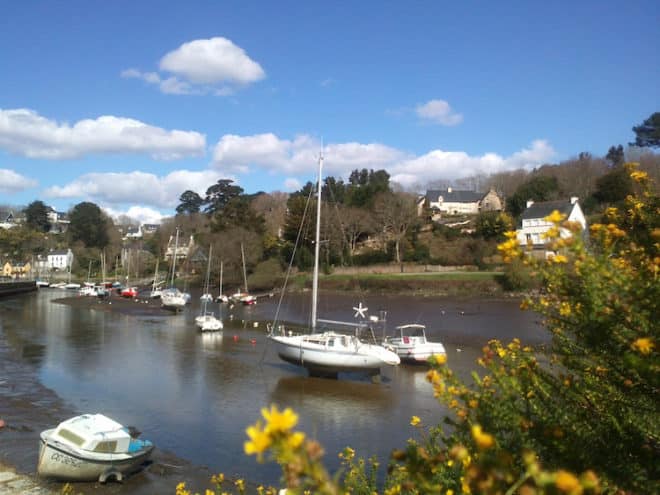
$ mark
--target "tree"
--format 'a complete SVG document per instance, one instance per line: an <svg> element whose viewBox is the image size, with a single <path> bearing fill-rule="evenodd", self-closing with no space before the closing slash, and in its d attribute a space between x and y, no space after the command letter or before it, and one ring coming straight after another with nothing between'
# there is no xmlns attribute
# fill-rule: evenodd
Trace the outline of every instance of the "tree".
<svg viewBox="0 0 660 495"><path fill-rule="evenodd" d="M217 183L209 187L206 192L206 197L204 201L206 205L204 212L211 216L222 209L234 198L239 196L243 193L243 189L239 186L233 185L233 180L227 179L219 179Z"/></svg>
<svg viewBox="0 0 660 495"><path fill-rule="evenodd" d="M349 184L347 188L345 201L349 206L362 207L372 207L375 198L378 194L390 191L389 182L389 174L384 170L375 171L365 169L359 170L355 169L349 176Z"/></svg>
<svg viewBox="0 0 660 495"><path fill-rule="evenodd" d="M50 223L48 217L48 208L42 201L36 200L29 204L24 211L26 218L26 223L28 227L41 232L47 232L50 228Z"/></svg>
<svg viewBox="0 0 660 495"><path fill-rule="evenodd" d="M486 212L482 212L477 216L475 230L475 234L487 240L493 239L503 240L505 232L512 230L514 225L511 217L506 212L488 211Z"/></svg>
<svg viewBox="0 0 660 495"><path fill-rule="evenodd" d="M177 214L189 214L196 213L200 212L201 207L205 201L195 192L190 190L186 190L179 198L180 203L176 208Z"/></svg>
<svg viewBox="0 0 660 495"><path fill-rule="evenodd" d="M620 166L602 176L596 182L596 189L592 195L600 204L613 204L624 200L632 191L633 185L628 173L623 166Z"/></svg>
<svg viewBox="0 0 660 495"><path fill-rule="evenodd" d="M378 195L374 202L375 215L383 232L387 233L394 241L395 245L395 258L397 263L401 263L401 243L411 227L419 220L417 213L417 206L415 196L405 193L398 193L386 192Z"/></svg>
<svg viewBox="0 0 660 495"><path fill-rule="evenodd" d="M340 214L342 221L342 228L348 244L351 257L354 254L358 243L362 236L373 229L373 216L368 210L361 208L349 207L345 207L340 210Z"/></svg>
<svg viewBox="0 0 660 495"><path fill-rule="evenodd" d="M507 210L515 217L519 216L526 207L527 200L542 201L548 201L557 198L559 191L558 182L556 177L546 176L539 175L531 178L520 186L512 196L507 201ZM580 160L585 159L582 156Z"/></svg>
<svg viewBox="0 0 660 495"><path fill-rule="evenodd" d="M213 215L211 226L211 230L215 232L222 231L235 227L240 227L246 230L254 232L261 235L265 232L265 221L263 215L259 214L252 208L250 199L246 196L238 196L232 198L219 210Z"/></svg>
<svg viewBox="0 0 660 495"><path fill-rule="evenodd" d="M103 248L108 244L109 240L107 230L107 221L105 216L101 210L96 204L89 202L81 202L73 207L69 215L70 219L69 232L70 239L73 241L80 241L87 247L94 247Z"/></svg>
<svg viewBox="0 0 660 495"><path fill-rule="evenodd" d="M622 144L617 146L611 146L608 151L606 158L610 163L611 167L616 167L622 165L624 162L624 152Z"/></svg>
<svg viewBox="0 0 660 495"><path fill-rule="evenodd" d="M636 136L635 141L629 144L632 145L642 147L660 147L660 112L655 112L641 124L632 128Z"/></svg>

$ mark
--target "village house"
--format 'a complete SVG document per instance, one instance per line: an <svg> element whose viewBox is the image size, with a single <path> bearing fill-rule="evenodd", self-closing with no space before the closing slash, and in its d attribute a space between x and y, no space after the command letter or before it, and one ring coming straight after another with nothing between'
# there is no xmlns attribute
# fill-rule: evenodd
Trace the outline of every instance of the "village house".
<svg viewBox="0 0 660 495"><path fill-rule="evenodd" d="M565 215L568 221L580 223L584 232L588 224L576 197L571 197L570 200L562 200L543 202L535 202L530 199L527 203L527 207L523 212L521 217L522 223L520 228L516 230L517 238L521 246L530 246L533 250L544 252L545 256L550 256L555 253L546 250L546 243L545 234L554 224L544 219L556 210ZM560 227L560 234L562 238L568 238L573 234L567 229Z"/></svg>
<svg viewBox="0 0 660 495"><path fill-rule="evenodd" d="M30 262L12 262L8 261L3 265L2 272L2 276L5 278L22 279L27 278L30 276L32 269Z"/></svg>
<svg viewBox="0 0 660 495"><path fill-rule="evenodd" d="M58 212L52 207L48 207L47 211L47 215L48 221L50 225L50 233L57 234L67 232L70 221L67 214L63 212Z"/></svg>
<svg viewBox="0 0 660 495"><path fill-rule="evenodd" d="M193 235L191 235L187 244L184 244L179 237L179 242L176 248L176 256L177 260L187 259L188 255L192 253L195 246ZM166 250L165 257L168 262L171 261L174 254L175 248L175 236L170 236Z"/></svg>
<svg viewBox="0 0 660 495"><path fill-rule="evenodd" d="M503 201L496 192L491 188L486 194L472 191L455 190L451 187L444 190L428 190L425 197L428 205L432 212L432 220L436 221L440 219L442 215L476 215L483 211L501 211L503 208Z"/></svg>
<svg viewBox="0 0 660 495"><path fill-rule="evenodd" d="M4 209L0 209L0 228L9 229L18 226L18 220L15 216L13 210Z"/></svg>
<svg viewBox="0 0 660 495"><path fill-rule="evenodd" d="M140 226L136 227L134 226L131 226L127 227L126 233L123 237L124 240L131 239L141 239L143 236L143 234Z"/></svg>
<svg viewBox="0 0 660 495"><path fill-rule="evenodd" d="M157 224L143 224L142 223L141 228L143 235L150 235L155 233L158 231L159 225Z"/></svg>
<svg viewBox="0 0 660 495"><path fill-rule="evenodd" d="M70 248L63 250L54 250L48 253L47 258L47 266L49 270L66 270L68 271L73 262L73 254Z"/></svg>

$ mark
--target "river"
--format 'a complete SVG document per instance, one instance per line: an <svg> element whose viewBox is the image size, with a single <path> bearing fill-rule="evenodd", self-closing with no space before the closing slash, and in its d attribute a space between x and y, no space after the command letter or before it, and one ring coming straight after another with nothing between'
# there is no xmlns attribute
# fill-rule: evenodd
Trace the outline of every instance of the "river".
<svg viewBox="0 0 660 495"><path fill-rule="evenodd" d="M55 303L67 293L53 289L45 290L0 301L0 348L15 364L5 364L0 389L0 402L18 394L28 417L28 434L15 434L25 445L3 454L26 471L36 463L39 427L50 417L56 422L66 419L65 412L106 414L124 424L137 426L158 448L196 465L208 466L209 471L244 477L259 483L278 484L280 472L275 464L260 464L243 453L246 427L260 418L260 409L271 404L295 409L301 419L298 428L320 441L326 450L325 464L332 470L338 467L337 453L349 445L362 457L376 455L384 466L391 449L402 447L415 432L409 425L411 415L418 415L426 425L439 422L446 411L437 403L425 378L426 367L404 365L384 370L379 384L359 375L340 375L338 380L306 377L306 372L279 359L266 337L266 323L272 320L278 306L278 297L266 298L253 306L213 307L225 320L224 332L200 334L192 321L199 311L198 298L178 316L161 310L141 311L141 302L134 302L136 311L112 312L109 303L92 300L84 305ZM426 324L428 339L445 343L449 366L467 379L484 344L493 337L508 341L517 336L530 345L543 343L547 338L533 313L518 310L518 300L459 299L369 295L359 299L372 315L387 308L387 328L414 322ZM319 317L338 320L351 320L359 298L354 294L321 295ZM280 307L279 320L305 322L309 307L309 294L288 295ZM21 394L17 390L31 379L35 382Z"/></svg>

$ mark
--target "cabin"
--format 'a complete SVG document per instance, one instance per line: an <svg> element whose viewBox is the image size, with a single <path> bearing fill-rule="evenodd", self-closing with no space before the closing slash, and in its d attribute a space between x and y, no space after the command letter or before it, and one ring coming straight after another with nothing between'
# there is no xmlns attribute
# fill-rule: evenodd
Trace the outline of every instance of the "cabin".
<svg viewBox="0 0 660 495"><path fill-rule="evenodd" d="M586 233L587 224L586 219L579 204L577 197L571 197L570 199L542 202L527 201L527 207L523 212L521 218L521 227L516 230L517 239L522 246L529 246L534 251L540 252L547 257L551 256L556 253L546 250L546 240L544 236L554 224L544 219L556 210L565 215L568 221L579 223L582 227L582 231ZM560 232L561 238L568 238L573 234L567 229L561 227Z"/></svg>

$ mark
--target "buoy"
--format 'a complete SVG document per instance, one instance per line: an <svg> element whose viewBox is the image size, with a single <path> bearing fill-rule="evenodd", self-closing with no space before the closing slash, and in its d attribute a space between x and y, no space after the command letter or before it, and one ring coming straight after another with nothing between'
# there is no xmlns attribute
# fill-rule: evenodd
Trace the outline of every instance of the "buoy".
<svg viewBox="0 0 660 495"><path fill-rule="evenodd" d="M6 424L4 420L0 419L0 429L4 427L5 425Z"/></svg>
<svg viewBox="0 0 660 495"><path fill-rule="evenodd" d="M253 345L257 344L256 343L256 339L255 338L251 338L253 339L250 339L250 343Z"/></svg>
<svg viewBox="0 0 660 495"><path fill-rule="evenodd" d="M236 343L239 339L239 336L238 335L234 335L233 338L233 339Z"/></svg>

